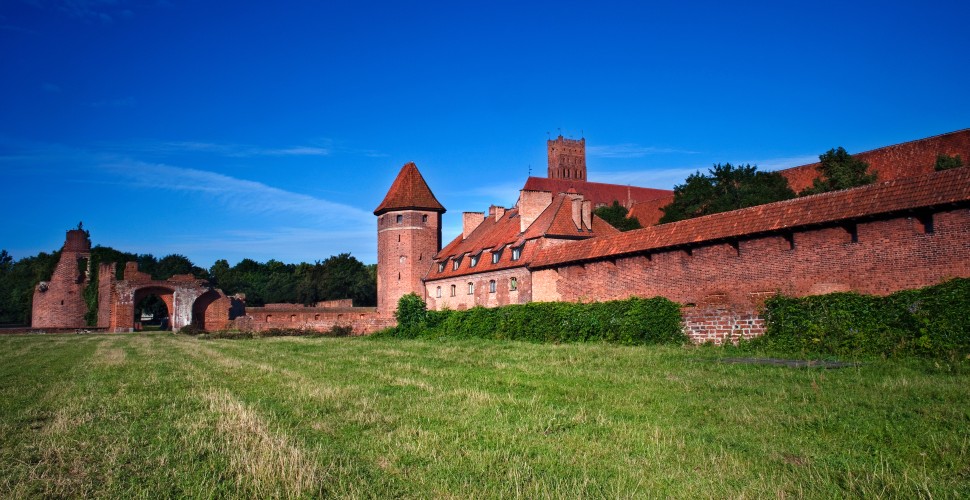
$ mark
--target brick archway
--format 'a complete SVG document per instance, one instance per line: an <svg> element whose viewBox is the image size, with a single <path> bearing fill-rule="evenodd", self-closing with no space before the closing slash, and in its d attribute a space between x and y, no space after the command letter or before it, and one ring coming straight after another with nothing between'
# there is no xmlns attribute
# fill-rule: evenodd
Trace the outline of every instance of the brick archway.
<svg viewBox="0 0 970 500"><path fill-rule="evenodd" d="M99 273L99 326L106 326L110 332L130 332L134 330L134 309L138 302L149 295L154 294L164 301L168 309L172 331L177 331L192 323L197 299L210 292L222 294L214 291L205 280L198 279L191 275L178 275L165 280L153 280L148 274L139 272L136 263L131 262L126 265L123 280L115 280L115 264L102 264Z"/></svg>
<svg viewBox="0 0 970 500"><path fill-rule="evenodd" d="M135 308L146 298L152 295L157 296L166 306L168 316L172 317L174 311L173 306L175 289L167 286L150 285L144 287L133 289L134 294L132 301L132 314L134 314ZM134 315L132 321L135 322Z"/></svg>

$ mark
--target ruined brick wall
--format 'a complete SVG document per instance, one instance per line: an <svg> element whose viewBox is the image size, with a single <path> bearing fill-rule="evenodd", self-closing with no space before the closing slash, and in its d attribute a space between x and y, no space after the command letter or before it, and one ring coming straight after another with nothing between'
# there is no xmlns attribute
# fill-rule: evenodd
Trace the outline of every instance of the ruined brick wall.
<svg viewBox="0 0 970 500"><path fill-rule="evenodd" d="M435 310L449 309L454 310L464 310L476 306L495 307L513 304L523 304L532 301L532 286L531 273L524 267L521 267L454 277L441 280L429 281L425 283L425 298L428 309ZM451 286L455 286L455 296L451 295ZM512 289L512 279L515 279L515 290ZM473 291L469 294L469 283L471 283ZM490 284L495 281L494 293Z"/></svg>
<svg viewBox="0 0 970 500"><path fill-rule="evenodd" d="M852 156L870 164L870 171L876 173L879 181L883 181L933 172L937 155L942 154L952 156L959 155L967 166L970 161L970 128L945 134L859 153ZM778 171L788 179L790 187L797 192L811 186L813 181L818 175L819 162Z"/></svg>
<svg viewBox="0 0 970 500"><path fill-rule="evenodd" d="M108 328L111 323L114 298L112 294L114 287L116 272L116 263L101 263L99 266L98 281L99 288L98 293L98 321L97 326L100 328Z"/></svg>
<svg viewBox="0 0 970 500"><path fill-rule="evenodd" d="M308 329L325 332L336 326L351 327L355 335L367 334L396 325L394 318L379 313L376 308L351 307L347 308L328 308L306 307L295 305L274 304L274 307L261 307L246 308L246 314L228 322L228 327L248 331L262 331L275 328L288 329Z"/></svg>
<svg viewBox="0 0 970 500"><path fill-rule="evenodd" d="M758 307L766 297L776 293L801 296L851 290L866 294L885 295L896 291L932 285L953 277L970 277L970 209L954 208L920 216L900 216L844 225L801 230L790 234L773 234L743 239L735 243L704 243L681 249L669 249L646 254L562 266L533 273L533 301L600 301L626 298L632 295L642 297L663 296L692 308L686 316L685 326L694 340L703 341L761 334L763 327L756 319Z"/></svg>
<svg viewBox="0 0 970 500"><path fill-rule="evenodd" d="M587 171L585 153L585 139L573 140L564 138L560 135L554 140L547 140L548 164L547 178L587 181Z"/></svg>
<svg viewBox="0 0 970 500"><path fill-rule="evenodd" d="M441 214L435 211L415 210L397 210L378 215L378 278L378 311L387 316L392 316L400 297L408 293L422 294L424 287L422 280L433 264L432 257L441 249Z"/></svg>
<svg viewBox="0 0 970 500"><path fill-rule="evenodd" d="M86 231L79 229L67 231L65 242L57 265L50 280L36 285L33 294L31 327L36 328L80 328L86 326L85 317L87 307L83 297L83 291L89 280L90 268L90 240Z"/></svg>

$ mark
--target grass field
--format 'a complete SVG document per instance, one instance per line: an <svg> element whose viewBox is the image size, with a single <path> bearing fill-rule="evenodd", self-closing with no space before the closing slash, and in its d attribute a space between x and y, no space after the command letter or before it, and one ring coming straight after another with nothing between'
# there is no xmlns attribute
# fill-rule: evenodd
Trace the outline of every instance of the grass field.
<svg viewBox="0 0 970 500"><path fill-rule="evenodd" d="M167 497L173 496L530 497L789 497L970 496L970 375L934 368L933 362L875 361L856 368L829 370L717 363L721 351L709 348L542 345L509 342L280 338L252 340L207 340L158 332L154 334L14 336L0 337L0 496Z"/></svg>

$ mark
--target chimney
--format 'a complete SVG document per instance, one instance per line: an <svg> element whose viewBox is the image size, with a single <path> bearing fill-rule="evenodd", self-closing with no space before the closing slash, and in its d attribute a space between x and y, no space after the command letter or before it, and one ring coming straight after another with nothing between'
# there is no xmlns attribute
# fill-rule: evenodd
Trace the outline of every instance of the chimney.
<svg viewBox="0 0 970 500"><path fill-rule="evenodd" d="M581 231L583 228L582 214L583 202L583 198L580 196L570 197L571 210L572 214L572 219L577 229Z"/></svg>
<svg viewBox="0 0 970 500"><path fill-rule="evenodd" d="M591 222L592 210L591 206L592 204L590 200L582 200L582 222L586 229L591 230L592 228Z"/></svg>
<svg viewBox="0 0 970 500"><path fill-rule="evenodd" d="M500 206L492 205L489 210L489 216L495 218L493 219L497 222L505 215L506 209Z"/></svg>
<svg viewBox="0 0 970 500"><path fill-rule="evenodd" d="M520 223L520 232L525 232L532 224L535 220L552 202L552 193L547 191L531 191L521 190L518 203Z"/></svg>
<svg viewBox="0 0 970 500"><path fill-rule="evenodd" d="M463 229L462 238L465 239L484 221L484 212L463 212Z"/></svg>

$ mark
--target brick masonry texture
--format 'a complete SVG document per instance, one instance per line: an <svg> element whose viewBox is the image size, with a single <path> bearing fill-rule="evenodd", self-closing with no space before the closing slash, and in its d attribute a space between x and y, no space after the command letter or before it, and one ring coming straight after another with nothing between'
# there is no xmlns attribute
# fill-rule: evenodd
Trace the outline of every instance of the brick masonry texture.
<svg viewBox="0 0 970 500"><path fill-rule="evenodd" d="M901 215L857 223L854 227L856 242L852 241L852 230L842 226L807 228L785 235L754 236L736 242L708 242L680 249L670 248L651 253L562 265L533 273L533 301L600 301L639 296L643 297L662 296L692 307L685 313L685 324L692 339L699 341L732 339L761 333L764 325L754 320L765 297L778 293L799 296L850 290L868 294L884 295L900 290L932 285L954 277L970 277L970 211L965 206L932 212L933 232L928 234L919 218L911 215Z"/></svg>
<svg viewBox="0 0 970 500"><path fill-rule="evenodd" d="M50 280L39 284L34 288L31 327L36 328L80 328L86 325L84 317L88 310L82 294L90 275L89 266L91 243L86 231L79 229L67 231L65 244L62 248L61 255Z"/></svg>

